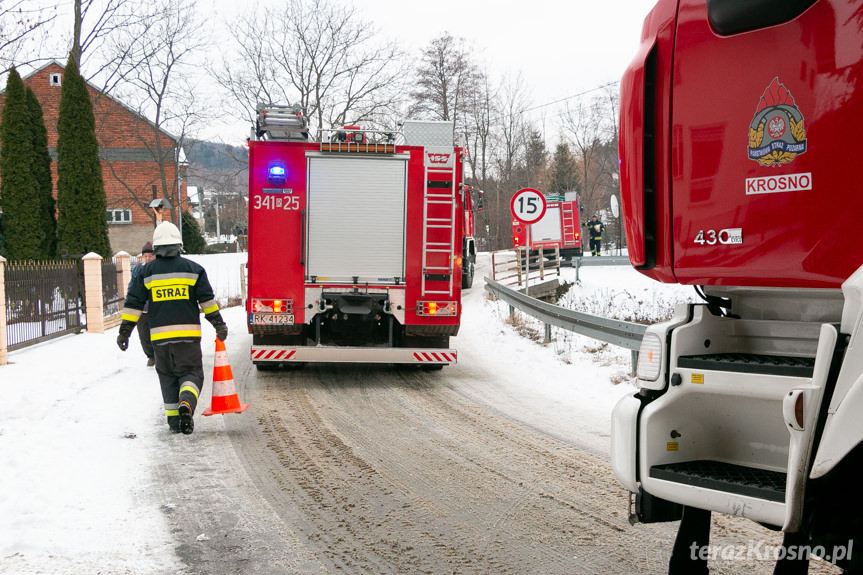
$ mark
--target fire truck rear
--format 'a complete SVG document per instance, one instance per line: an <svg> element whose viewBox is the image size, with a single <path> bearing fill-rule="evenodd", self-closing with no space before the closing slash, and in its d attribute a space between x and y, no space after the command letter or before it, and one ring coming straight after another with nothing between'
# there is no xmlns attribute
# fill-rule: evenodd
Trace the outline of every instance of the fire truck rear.
<svg viewBox="0 0 863 575"><path fill-rule="evenodd" d="M542 219L531 225L526 225L517 220L513 220L512 227L513 247L517 248L527 246L529 241L531 247L540 248L558 248L561 259L570 259L582 256L582 247L579 229L579 212L577 196L572 199L547 201L547 209Z"/></svg>
<svg viewBox="0 0 863 575"><path fill-rule="evenodd" d="M458 333L461 309L464 233L462 169L462 149L453 145L451 122L405 122L400 132L371 132L352 125L326 133L321 142L309 142L302 109L272 106L259 108L258 124L249 145L249 245L247 313L252 342L251 359L260 368L308 362L365 362L412 364L432 369L457 362L457 350L449 348L449 338Z"/></svg>
<svg viewBox="0 0 863 575"><path fill-rule="evenodd" d="M705 303L680 306L672 320L648 327L639 353L636 394L622 398L612 417L612 463L616 476L631 493L630 514L632 522L681 521L668 572L706 574L711 512L739 515L785 533L775 573L804 573L811 553L857 573L863 572L863 422L863 197L853 153L863 129L863 7L859 1L821 0L745 2L732 0L660 0L645 22L640 50L621 83L620 153L623 210L631 264L654 280L698 285Z"/></svg>

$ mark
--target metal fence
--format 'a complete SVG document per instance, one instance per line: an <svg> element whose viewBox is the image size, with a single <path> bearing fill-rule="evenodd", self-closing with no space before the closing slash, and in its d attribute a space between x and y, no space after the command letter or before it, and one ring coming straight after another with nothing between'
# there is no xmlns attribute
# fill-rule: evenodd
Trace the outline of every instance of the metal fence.
<svg viewBox="0 0 863 575"><path fill-rule="evenodd" d="M501 250L492 252L492 270L493 280L505 285L522 288L529 284L552 278L558 277L560 273L561 261L558 247L545 247L531 248L521 247L513 249Z"/></svg>
<svg viewBox="0 0 863 575"><path fill-rule="evenodd" d="M78 333L83 330L84 304L83 275L80 260L65 260L40 262L8 262L5 267L6 330L8 350L12 351L70 333Z"/></svg>

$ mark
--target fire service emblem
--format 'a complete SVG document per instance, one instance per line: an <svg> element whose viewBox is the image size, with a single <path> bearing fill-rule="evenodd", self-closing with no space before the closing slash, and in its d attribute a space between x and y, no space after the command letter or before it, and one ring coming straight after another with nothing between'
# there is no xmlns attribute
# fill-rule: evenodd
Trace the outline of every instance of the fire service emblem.
<svg viewBox="0 0 863 575"><path fill-rule="evenodd" d="M748 157L763 166L777 167L792 162L796 156L805 152L807 147L803 115L797 107L791 92L775 77L761 97L754 117L750 125L749 138Z"/></svg>

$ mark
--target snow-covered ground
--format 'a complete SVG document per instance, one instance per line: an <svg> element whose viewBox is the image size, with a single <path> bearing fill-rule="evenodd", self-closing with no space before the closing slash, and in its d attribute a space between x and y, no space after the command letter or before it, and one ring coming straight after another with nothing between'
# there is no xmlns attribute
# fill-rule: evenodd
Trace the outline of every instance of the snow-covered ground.
<svg viewBox="0 0 863 575"><path fill-rule="evenodd" d="M560 283L569 285L569 290L558 300L557 305L577 311L603 317L638 323L648 324L669 319L677 303L698 301L693 287L687 286L662 284L636 272L630 266L611 266L607 267L582 267L578 274L580 282L576 283L576 271L572 268L561 268ZM554 353L558 360L568 364L581 362L586 355L592 356L595 362L610 366L619 365L621 369L614 380L619 381L625 379L631 360L630 350L614 346L552 326L552 341L547 345ZM514 320L509 318L509 306L499 301L495 313L500 321L509 323L526 337L539 343L543 341L545 333L543 324L537 320L520 313Z"/></svg>
<svg viewBox="0 0 863 575"><path fill-rule="evenodd" d="M116 328L103 335L87 334L68 336L9 354L9 365L0 368L0 574L68 573L158 574L175 572L178 564L164 512L172 504L153 495L159 488L151 482L152 461L172 455L166 452L165 427L155 372L147 367L135 333L128 351L122 354L115 345ZM630 353L555 329L556 342L548 345L522 337L509 320L508 306L488 299L479 276L465 300L462 329L455 347L482 349L483 361L507 371L509 381L524 381L524 388L506 390L528 402L535 392L558 397L562 406L574 404L587 416L580 425L606 426L613 403L630 390ZM689 289L658 285L626 267L594 268L581 269L582 286L574 286L567 297L573 300L620 301L620 289L634 296L631 304L638 308L688 297ZM241 254L193 257L204 265L220 299L238 297ZM245 336L243 308L235 307L222 311L231 330L227 343ZM204 343L205 375L212 374L213 348ZM220 419L208 418L198 426L219 431ZM212 342L216 335L205 321L203 342ZM536 372L546 365L549 378L537 382ZM530 417L530 405L520 404L526 417ZM202 405L209 405L209 393L202 396ZM560 417L560 426L573 419Z"/></svg>

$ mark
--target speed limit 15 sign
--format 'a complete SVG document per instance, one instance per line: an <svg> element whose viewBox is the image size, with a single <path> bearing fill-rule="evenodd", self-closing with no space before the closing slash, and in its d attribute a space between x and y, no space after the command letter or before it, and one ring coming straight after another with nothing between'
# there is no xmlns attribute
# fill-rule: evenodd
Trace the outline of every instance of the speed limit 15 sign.
<svg viewBox="0 0 863 575"><path fill-rule="evenodd" d="M511 201L511 211L514 218L525 224L532 224L538 222L545 215L546 209L546 204L545 197L537 190L530 188L524 188L515 193Z"/></svg>

